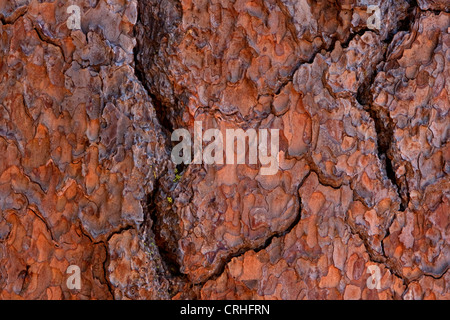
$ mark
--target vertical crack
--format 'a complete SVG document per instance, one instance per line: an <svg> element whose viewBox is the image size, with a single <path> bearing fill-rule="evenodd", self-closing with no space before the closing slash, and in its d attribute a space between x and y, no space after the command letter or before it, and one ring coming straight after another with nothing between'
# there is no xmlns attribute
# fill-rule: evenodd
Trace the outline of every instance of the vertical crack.
<svg viewBox="0 0 450 320"><path fill-rule="evenodd" d="M157 254L153 259L159 260L160 269L156 270L158 274L168 280L169 286L168 294L171 298L177 294L182 293L182 298L195 299L198 297L198 287L189 281L188 277L181 272L181 266L179 262L177 252L178 248L172 244L178 244L179 234L174 226L178 223L174 212L169 209L163 211L161 201L164 198L164 187L161 182L161 177L156 182L153 191L146 198L143 204L144 210L144 221L141 227L145 244L154 247ZM167 235L167 224L172 225L171 233Z"/></svg>
<svg viewBox="0 0 450 320"><path fill-rule="evenodd" d="M153 103L156 113L159 122L166 133L173 131L173 123L174 117L171 115L177 110L178 100L174 95L170 101L158 90L164 90L165 85L168 81L163 73L155 74L145 74L145 70L151 70L153 66L158 70L160 64L166 63L166 61L160 61L159 51L162 44L167 42L169 38L177 36L176 30L182 19L182 14L181 3L177 0L143 0L139 2L137 9L137 22L134 28L134 32L137 43L134 49L135 74L145 88ZM142 10L147 6L152 6L154 10ZM161 4L165 1L167 3Z"/></svg>
<svg viewBox="0 0 450 320"><path fill-rule="evenodd" d="M373 120L377 137L377 145L378 157L385 171L386 176L397 189L397 193L401 201L399 211L405 211L410 200L407 182L403 177L397 177L395 172L393 141L394 131L395 125L388 110L383 109L373 103L374 100L372 88L378 72L380 64L378 64L367 78L360 86L357 92L356 99ZM393 216L389 224L385 235L381 242L381 254L372 249L365 231L357 226L347 221L352 233L360 236L369 255L371 261L384 264L390 270L392 274L400 279L407 288L410 282L402 273L401 267L397 261L387 256L384 247L384 239L390 235L389 229L396 216ZM384 41L385 42L383 57L380 63L386 62L389 52L389 48L393 41L396 34L403 31L412 32L417 17L418 7L416 0L411 0L407 15L404 19L400 21L396 29L392 31Z"/></svg>
<svg viewBox="0 0 450 320"><path fill-rule="evenodd" d="M399 211L405 211L408 205L410 198L407 182L403 177L397 177L394 168L393 140L395 126L388 110L384 110L373 104L373 97L372 86L379 70L376 67L371 74L360 86L357 92L356 99L361 106L367 111L374 122L377 135L378 156L385 170L386 176L396 188L401 201ZM388 55L388 50L396 34L403 31L412 32L417 16L418 10L418 5L416 0L409 0L408 2L410 5L406 17L399 22L397 28L392 31L384 41L385 44L383 58L381 62L386 62Z"/></svg>
<svg viewBox="0 0 450 320"><path fill-rule="evenodd" d="M106 256L104 261L103 262L103 274L105 282L107 286L108 290L111 295L112 299L115 300L115 297L113 287L109 279L108 274L108 270L110 262L110 254L108 250L108 242L104 242L103 245L105 250L105 254Z"/></svg>
<svg viewBox="0 0 450 320"><path fill-rule="evenodd" d="M363 106L373 120L375 125L375 129L377 133L377 138L378 156L384 168L387 177L397 189L397 192L401 201L399 211L403 211L407 208L409 201L409 194L406 183L396 176L393 165L393 161L394 157L392 153L392 140L394 133L394 124L389 113L378 108L370 103L371 104Z"/></svg>
<svg viewBox="0 0 450 320"><path fill-rule="evenodd" d="M163 262L164 262L166 268L170 273L172 277L178 277L182 276L181 267L177 260L177 255L173 248L170 247L161 227L161 217L158 216L157 198L160 191L159 183L157 183L152 193L147 195L146 204L146 209L145 218L146 216L145 226L147 229L147 237L153 236L155 243Z"/></svg>
<svg viewBox="0 0 450 320"><path fill-rule="evenodd" d="M173 97L173 102L169 101L157 90L164 90L164 83L163 74L148 74L144 71L154 68L158 70L160 61L159 50L163 43L175 33L176 28L180 22L182 13L181 4L178 0L143 0L138 2L137 11L137 22L134 28L134 33L137 43L134 49L134 71L137 78L141 83L150 99L165 140L166 150L170 150L171 146L170 136L174 129L175 119L174 114L177 110L178 101L177 97ZM181 293L182 298L193 299L197 298L196 288L181 271L182 267L179 262L177 251L178 247L179 231L177 233L178 217L167 201L173 199L166 196L172 188L165 175L173 171L172 165L165 165L158 177L155 173L155 180L153 190L147 194L142 203L144 210L144 221L141 226L141 233L143 237L144 244L153 248L156 254L151 258L157 261L158 268L157 273L169 281L169 297ZM180 173L184 170L184 166L180 165L175 168ZM155 10L142 10L149 5Z"/></svg>
<svg viewBox="0 0 450 320"><path fill-rule="evenodd" d="M137 11L137 22L134 28L134 32L137 43L133 51L134 57L134 71L137 78L141 83L152 102L158 122L167 138L173 130L169 115L170 108L164 103L154 91L148 79L144 73L143 60L145 57L145 62L154 63L154 58L157 54L158 48L166 32L165 23L167 13L159 12L151 17L143 17L142 6L147 5L159 7L159 1L151 0L138 2ZM142 225L147 242L154 240L167 271L174 277L181 276L180 267L172 251L168 246L164 237L161 233L161 214L158 214L158 210L157 199L161 191L161 177L155 177L155 184L152 192L147 195L142 204L144 211L144 221ZM143 51L143 39L150 43ZM166 145L170 146L170 141L166 138Z"/></svg>

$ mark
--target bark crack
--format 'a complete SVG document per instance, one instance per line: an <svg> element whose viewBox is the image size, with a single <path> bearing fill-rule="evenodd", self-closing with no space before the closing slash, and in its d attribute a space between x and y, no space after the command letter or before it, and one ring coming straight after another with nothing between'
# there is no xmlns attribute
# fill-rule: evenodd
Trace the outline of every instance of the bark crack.
<svg viewBox="0 0 450 320"><path fill-rule="evenodd" d="M370 74L363 82L358 89L356 99L373 120L377 137L378 157L381 163L387 178L391 181L396 190L398 195L401 200L399 211L403 211L407 208L409 201L409 194L407 190L407 185L403 185L396 176L393 167L392 141L394 132L394 124L389 111L384 111L374 105L372 87L378 72L378 66L387 60L389 48L398 32L406 31L413 32L413 27L417 18L418 10L417 1L411 1L407 16L399 22L395 32L389 34L387 39L383 42L387 44L383 48L383 58L376 65ZM407 291L408 286L411 281L402 274L401 268L395 260L386 256L384 249L384 239L389 236L389 229L395 219L395 215L393 215L387 226L385 235L381 241L381 254L375 251L371 246L366 231L352 223L346 217L346 222L353 234L357 235L362 239L371 261L385 265L393 275L401 279L406 288L403 294Z"/></svg>
<svg viewBox="0 0 450 320"><path fill-rule="evenodd" d="M52 45L58 48L59 48L60 51L64 61L67 61L65 55L64 51L62 47L58 42L53 40L49 37L45 35L42 29L36 26L33 28L36 32L37 35L42 42Z"/></svg>
<svg viewBox="0 0 450 320"><path fill-rule="evenodd" d="M347 216L346 223L349 227L352 234L358 236L362 239L365 248L369 255L369 259L373 262L382 264L389 269L392 274L402 280L403 284L408 285L410 281L404 276L400 270L400 266L394 260L390 258L385 255L383 245L382 248L382 255L373 250L369 242L368 237L364 230L355 225L349 221ZM392 223L394 219L390 222Z"/></svg>
<svg viewBox="0 0 450 320"><path fill-rule="evenodd" d="M267 238L264 243L256 247L252 248L242 248L236 252L230 255L223 259L218 268L209 278L198 284L201 286L205 285L207 281L213 280L217 280L225 271L226 266L230 263L232 259L241 257L246 253L250 251L259 252L268 248L275 240L283 237L291 232L299 223L301 219L301 211L302 207L301 203L301 199L302 198L298 197L299 201L299 206L296 217L290 225L285 229L281 231L276 232ZM305 177L303 181L307 178ZM301 187L301 183L299 187Z"/></svg>
<svg viewBox="0 0 450 320"><path fill-rule="evenodd" d="M28 11L28 6L24 6L17 8L15 12L11 15L7 17L0 13L0 20L3 25L11 25L15 24L16 21L25 15Z"/></svg>
<svg viewBox="0 0 450 320"><path fill-rule="evenodd" d="M400 211L404 211L407 207L410 199L407 183L400 180L396 175L393 164L394 156L392 153L392 141L394 133L394 129L395 125L390 115L390 111L385 111L374 105L372 88L379 70L377 65L370 73L371 76L365 79L358 89L356 99L358 102L370 116L374 122L377 139L378 157L381 163L387 178L391 181L396 190L400 200L401 200ZM417 2L413 0L410 4L407 15L404 19L400 21L394 32L388 35L387 39L383 42L387 44L383 48L383 59L376 64L378 65L382 62L386 62L389 52L389 48L393 41L396 34L403 31L413 32L413 27L417 18L418 12L418 7Z"/></svg>

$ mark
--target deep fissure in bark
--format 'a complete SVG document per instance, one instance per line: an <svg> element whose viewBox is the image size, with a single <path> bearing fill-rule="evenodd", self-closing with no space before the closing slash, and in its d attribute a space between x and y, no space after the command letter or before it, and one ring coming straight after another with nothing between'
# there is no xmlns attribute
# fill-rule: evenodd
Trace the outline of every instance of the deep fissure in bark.
<svg viewBox="0 0 450 320"><path fill-rule="evenodd" d="M154 74L146 75L144 70L152 68L145 68L149 65L157 65L158 57L158 50L162 42L167 40L170 36L175 34L178 24L181 23L182 16L181 3L177 0L142 0L138 2L137 11L138 11L137 20L134 31L137 43L134 49L135 74L141 82L151 98L156 112L156 116L166 134L172 132L174 124L173 122L174 118L172 114L177 108L178 102L177 97L173 97L174 101L170 102L156 89L160 86L155 85L155 82L160 81L163 74ZM143 10L143 8L151 6L155 10ZM159 5L161 1L167 1L164 6ZM163 60L158 62L165 63Z"/></svg>
<svg viewBox="0 0 450 320"><path fill-rule="evenodd" d="M159 221L158 210L156 202L156 198L159 192L159 185L157 185L154 190L152 194L147 195L146 204L146 218L151 220L147 226L151 228L155 243L159 251L161 257L171 275L175 277L182 276L176 254L173 249L169 247L165 238L161 234L161 226Z"/></svg>
<svg viewBox="0 0 450 320"><path fill-rule="evenodd" d="M164 101L159 93L155 91L155 87L146 75L143 70L145 70L143 63L155 63L155 58L160 42L169 33L172 28L168 25L172 20L179 21L177 18L177 13L165 12L152 13L152 18L144 17L145 23L142 22L142 14L149 14L149 11L142 10L142 6L153 6L158 7L159 0L143 0L138 3L137 25L136 23L134 31L137 40L137 44L133 50L134 58L134 67L135 75L142 84L147 93L150 98L155 111L155 115L161 127L165 140L166 147L170 150L171 145L170 136L174 129L171 119L170 113L173 108ZM162 184L162 177L168 172L167 167L160 176L155 178L153 191L145 196L142 202L142 206L144 210L144 220L141 226L142 233L144 236L144 243L154 243L161 261L161 270L156 270L169 281L169 294L171 297L181 290L181 286L188 282L187 276L180 271L181 267L177 259L176 248L173 248L169 243L176 234L169 235L170 240L162 234L162 226L164 218L172 212L166 212L159 207L158 201L165 198L165 190ZM196 299L196 294L192 284L187 293L192 299ZM178 9L177 12L180 13L179 3L175 0L169 0ZM176 167L178 174L185 170L184 165L180 165ZM176 19L168 19L169 15L173 15ZM144 51L143 39L146 42Z"/></svg>
<svg viewBox="0 0 450 320"><path fill-rule="evenodd" d="M192 299L198 299L198 290L199 288L189 281L187 275L181 272L181 266L178 261L176 252L176 248L170 245L170 242L175 240L169 240L162 234L162 223L163 215L158 213L162 210L158 208L158 199L161 199L161 189L158 179L152 193L148 194L143 202L144 212L144 221L141 227L142 233L145 237L144 241L146 244L154 242L156 248L161 262L161 269L157 270L159 275L164 277L169 283L168 293L171 298L178 293L183 292L185 298ZM169 236L172 237L176 236L176 232Z"/></svg>
<svg viewBox="0 0 450 320"><path fill-rule="evenodd" d="M396 188L401 201L400 207L400 211L404 211L407 207L410 199L408 188L406 181L400 177L396 176L393 163L394 156L392 153L392 141L395 126L389 112L381 109L373 105L373 94L371 88L375 80L378 71L376 68L371 74L359 87L357 93L356 98L359 104L363 106L373 120L375 125L375 129L377 133L378 156L385 169L386 175ZM392 30L389 34L387 38L383 41L386 45L382 62L387 60L389 46L398 32L407 31L411 32L418 12L418 5L416 0L407 1L410 5L406 17L400 21L396 29Z"/></svg>
<svg viewBox="0 0 450 320"><path fill-rule="evenodd" d="M170 134L173 130L173 127L169 117L169 113L170 107L166 106L159 98L159 97L150 91L147 85L146 77L141 70L139 66L139 57L138 59L139 51L138 46L136 46L133 51L134 54L135 68L134 67L135 74L138 79L142 84L147 92L147 93L151 99L153 106L155 110L155 114L159 124L161 125L161 128L168 137Z"/></svg>

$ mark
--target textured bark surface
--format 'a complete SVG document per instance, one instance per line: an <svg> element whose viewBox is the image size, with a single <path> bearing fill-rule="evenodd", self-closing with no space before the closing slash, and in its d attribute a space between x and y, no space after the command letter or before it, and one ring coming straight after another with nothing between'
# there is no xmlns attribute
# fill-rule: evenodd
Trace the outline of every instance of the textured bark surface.
<svg viewBox="0 0 450 320"><path fill-rule="evenodd" d="M78 0L70 1L0 0L0 299L450 299L450 202L450 101L450 10L448 1L364 0ZM171 132L182 127L194 132L194 121L202 121L204 129L280 129L280 168L274 176L261 175L261 165L175 165L171 160ZM78 5L81 11L81 29L69 30L67 22L69 5ZM68 266L80 267L81 289L68 288ZM369 4L380 8L380 29L369 28ZM381 273L378 287L370 286L373 267Z"/></svg>

